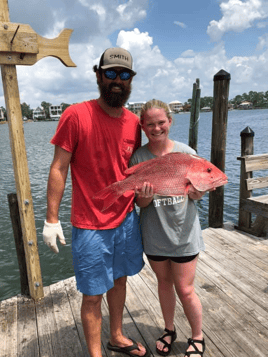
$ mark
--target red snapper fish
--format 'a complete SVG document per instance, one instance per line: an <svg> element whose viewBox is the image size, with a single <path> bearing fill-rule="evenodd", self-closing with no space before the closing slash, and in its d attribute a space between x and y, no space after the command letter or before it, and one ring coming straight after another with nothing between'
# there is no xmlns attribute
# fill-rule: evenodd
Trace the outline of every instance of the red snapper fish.
<svg viewBox="0 0 268 357"><path fill-rule="evenodd" d="M175 152L140 163L127 169L125 173L127 177L121 181L116 182L99 191L92 199L103 201L102 212L108 208L122 195L127 191L135 191L136 186L140 190L144 182L150 182L154 187L154 193L163 196L172 196L187 195L195 190L202 191L208 191L226 184L228 180L227 176L219 169L209 161L196 155L177 152Z"/></svg>

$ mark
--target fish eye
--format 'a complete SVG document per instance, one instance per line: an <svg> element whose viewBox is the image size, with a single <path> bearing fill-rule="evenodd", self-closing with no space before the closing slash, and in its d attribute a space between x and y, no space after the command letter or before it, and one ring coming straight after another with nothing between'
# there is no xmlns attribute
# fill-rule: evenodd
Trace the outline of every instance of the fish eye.
<svg viewBox="0 0 268 357"><path fill-rule="evenodd" d="M211 172L212 170L212 168L207 168L207 172Z"/></svg>

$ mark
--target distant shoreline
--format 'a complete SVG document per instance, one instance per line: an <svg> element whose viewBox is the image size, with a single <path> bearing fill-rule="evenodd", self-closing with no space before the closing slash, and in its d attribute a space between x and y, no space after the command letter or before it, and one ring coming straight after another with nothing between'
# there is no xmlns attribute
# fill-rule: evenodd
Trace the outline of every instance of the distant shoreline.
<svg viewBox="0 0 268 357"><path fill-rule="evenodd" d="M234 109L228 109L228 111L241 111L258 110L263 110L268 109L268 108L238 108ZM37 120L29 119L25 121L23 121L23 123L36 122L51 122L56 120L47 119L43 120ZM178 112L172 112L172 114L184 114L191 113L191 111L182 111ZM200 113L204 113L213 112L213 109L209 111L205 110L205 111L200 110ZM6 124L9 122L7 121L0 121L0 125L2 124ZM57 119L56 121L58 121Z"/></svg>

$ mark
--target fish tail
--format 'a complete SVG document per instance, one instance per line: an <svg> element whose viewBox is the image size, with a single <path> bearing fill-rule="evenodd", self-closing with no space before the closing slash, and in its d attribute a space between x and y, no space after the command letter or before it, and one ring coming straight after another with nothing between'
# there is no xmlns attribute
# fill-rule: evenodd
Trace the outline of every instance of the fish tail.
<svg viewBox="0 0 268 357"><path fill-rule="evenodd" d="M120 185L119 187L118 182L115 182L115 183L103 189L93 196L92 198L95 202L97 206L101 211L102 212L109 208L124 192L120 189Z"/></svg>

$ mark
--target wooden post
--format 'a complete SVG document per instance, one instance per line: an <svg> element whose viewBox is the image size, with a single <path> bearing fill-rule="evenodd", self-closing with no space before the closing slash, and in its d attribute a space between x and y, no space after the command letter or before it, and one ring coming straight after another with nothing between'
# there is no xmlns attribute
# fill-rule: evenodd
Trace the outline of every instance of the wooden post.
<svg viewBox="0 0 268 357"><path fill-rule="evenodd" d="M224 172L225 170L225 156L226 144L227 130L228 108L229 84L231 78L230 74L221 69L214 77L214 89L213 112L212 134L211 149L211 162L217 167ZM224 186L216 188L216 190L209 193L209 227L218 228L223 227L223 217L224 195Z"/></svg>
<svg viewBox="0 0 268 357"><path fill-rule="evenodd" d="M18 85L16 69L15 65L32 65L44 57L51 56L58 58L66 67L77 67L69 56L68 45L69 39L73 30L67 29L62 30L58 37L54 39L47 39L40 36L28 25L9 23L9 17L8 0L0 0L0 60L4 93L8 120L10 140L14 170L18 202L26 262L30 296L35 300L39 300L44 296L36 232L32 197L23 129L23 125Z"/></svg>
<svg viewBox="0 0 268 357"><path fill-rule="evenodd" d="M192 102L191 109L190 125L189 130L189 146L195 150L197 153L198 133L198 128L200 112L200 102L201 90L199 87L200 83L199 79L196 79L196 83L193 84Z"/></svg>
<svg viewBox="0 0 268 357"><path fill-rule="evenodd" d="M15 241L15 245L17 254L19 268L20 272L21 292L22 295L29 295L29 289L27 273L27 269L25 255L23 242L23 238L21 226L19 211L17 196L14 192L8 195L8 199L10 211L10 215L12 224L13 232Z"/></svg>
<svg viewBox="0 0 268 357"><path fill-rule="evenodd" d="M241 138L241 157L248 155L254 155L254 133L250 127L246 127L240 134ZM252 178L252 172L245 173L245 165L242 159L241 159L240 182L240 199L245 199L251 197L252 194L250 190L249 192L246 187L246 179ZM239 218L238 227L244 227L249 229L251 226L251 214L250 212L239 209Z"/></svg>
<svg viewBox="0 0 268 357"><path fill-rule="evenodd" d="M29 285L30 295L35 301L44 297L39 255L38 252L37 240L32 198L30 184L25 144L21 109L16 69L16 65L1 65L2 78L4 91L9 128L10 140L15 178L16 188L18 198L21 226L24 244ZM0 4L0 20L3 22L9 22L8 0L2 0Z"/></svg>

